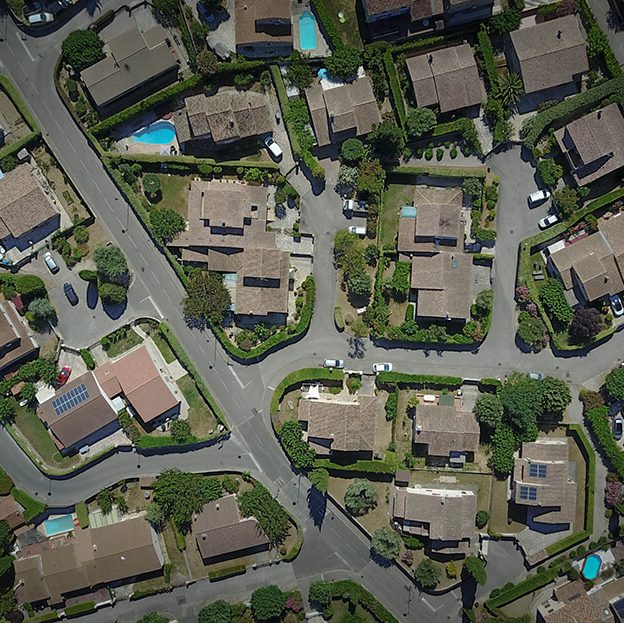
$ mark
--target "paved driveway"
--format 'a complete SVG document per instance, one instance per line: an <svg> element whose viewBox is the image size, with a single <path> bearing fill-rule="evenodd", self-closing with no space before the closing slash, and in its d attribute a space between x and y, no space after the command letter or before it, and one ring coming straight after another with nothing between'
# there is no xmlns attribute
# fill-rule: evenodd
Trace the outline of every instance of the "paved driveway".
<svg viewBox="0 0 624 623"><path fill-rule="evenodd" d="M104 308L93 286L89 287L78 275L78 267L70 271L56 252L51 252L61 270L53 276L44 264L42 254L22 271L38 275L44 279L51 300L57 311L58 319L56 327L66 345L78 348L87 347L97 342L100 338L135 318L146 315L160 317L145 288L138 280L134 280L129 290L128 305L124 308ZM76 306L71 306L65 296L63 289L64 282L71 282L80 300Z"/></svg>

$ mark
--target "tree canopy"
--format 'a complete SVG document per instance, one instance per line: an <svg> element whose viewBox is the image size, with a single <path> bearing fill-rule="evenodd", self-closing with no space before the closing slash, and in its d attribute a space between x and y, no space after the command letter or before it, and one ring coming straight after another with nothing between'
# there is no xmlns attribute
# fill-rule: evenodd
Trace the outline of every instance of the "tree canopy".
<svg viewBox="0 0 624 623"><path fill-rule="evenodd" d="M329 473L326 469L322 468L314 469L308 473L308 477L313 487L318 491L323 494L327 493L329 481Z"/></svg>
<svg viewBox="0 0 624 623"><path fill-rule="evenodd" d="M231 623L232 615L233 613L231 604L223 600L218 600L209 604L200 610L198 617L198 623Z"/></svg>
<svg viewBox="0 0 624 623"><path fill-rule="evenodd" d="M173 239L181 232L185 230L186 226L185 219L175 211L168 208L162 208L158 209L152 209L150 213L150 225L155 236L164 243L168 243Z"/></svg>
<svg viewBox="0 0 624 623"><path fill-rule="evenodd" d="M416 580L419 586L425 589L434 589L440 581L441 575L441 570L439 566L428 558L424 558L415 569L414 574Z"/></svg>
<svg viewBox="0 0 624 623"><path fill-rule="evenodd" d="M337 77L346 78L356 74L361 63L361 54L359 50L349 46L342 46L333 50L331 55L325 59L325 65L329 72Z"/></svg>
<svg viewBox="0 0 624 623"><path fill-rule="evenodd" d="M473 555L470 555L464 561L463 570L467 575L471 577L480 585L485 585L487 581L487 574L484 562L479 558Z"/></svg>
<svg viewBox="0 0 624 623"><path fill-rule="evenodd" d="M187 290L188 295L183 304L184 313L187 318L203 323L218 325L223 322L231 304L230 294L223 284L222 277L218 273L197 269L191 273Z"/></svg>
<svg viewBox="0 0 624 623"><path fill-rule="evenodd" d="M611 398L615 400L624 400L624 368L618 367L611 371L606 377L605 382L605 386Z"/></svg>
<svg viewBox="0 0 624 623"><path fill-rule="evenodd" d="M401 544L401 538L395 531L386 527L382 527L375 530L372 536L371 547L372 552L378 556L386 560L393 560L397 558L400 552Z"/></svg>
<svg viewBox="0 0 624 623"><path fill-rule="evenodd" d="M173 25L177 24L178 16L181 12L181 8L178 0L153 0L152 3L153 8L157 11L166 23Z"/></svg>
<svg viewBox="0 0 624 623"><path fill-rule="evenodd" d="M340 161L349 164L357 164L362 160L365 154L365 149L362 141L356 138L348 138L342 145L340 153Z"/></svg>
<svg viewBox="0 0 624 623"><path fill-rule="evenodd" d="M197 55L195 61L196 67L200 74L207 76L214 75L218 70L218 60L216 55L205 46Z"/></svg>
<svg viewBox="0 0 624 623"><path fill-rule="evenodd" d="M313 74L305 58L299 50L293 50L288 59L286 76L288 81L300 89L305 89L311 86L313 78Z"/></svg>
<svg viewBox="0 0 624 623"><path fill-rule="evenodd" d="M308 597L311 604L318 604L322 606L328 606L331 601L332 593L329 583L321 580L316 580L310 585Z"/></svg>
<svg viewBox="0 0 624 623"><path fill-rule="evenodd" d="M477 418L480 423L485 426L491 431L494 431L502 421L503 413L504 409L501 401L497 395L485 393L479 396L475 404L474 411Z"/></svg>
<svg viewBox="0 0 624 623"><path fill-rule="evenodd" d="M365 479L354 479L347 488L345 494L345 507L352 515L357 516L365 514L377 505L378 497L377 491L369 480Z"/></svg>
<svg viewBox="0 0 624 623"><path fill-rule="evenodd" d="M575 310L573 319L570 325L569 330L571 337L581 342L585 341L599 333L602 328L601 314L597 309L589 307L582 307Z"/></svg>
<svg viewBox="0 0 624 623"><path fill-rule="evenodd" d="M32 312L37 319L54 319L57 315L55 309L47 298L36 298L29 303L28 307L28 311Z"/></svg>
<svg viewBox="0 0 624 623"><path fill-rule="evenodd" d="M125 256L119 247L112 245L110 246L101 246L96 248L93 254L93 258L95 262L98 275L102 280L118 284L123 285L127 282L128 272L128 265Z"/></svg>
<svg viewBox="0 0 624 623"><path fill-rule="evenodd" d="M392 120L386 120L380 124L370 133L368 138L375 151L383 160L392 162L398 159L404 146L404 139L402 130Z"/></svg>
<svg viewBox="0 0 624 623"><path fill-rule="evenodd" d="M424 107L414 109L407 115L406 124L406 130L409 137L415 139L420 137L433 129L437 122L437 118L435 112L429 108Z"/></svg>
<svg viewBox="0 0 624 623"><path fill-rule="evenodd" d="M262 622L277 618L282 614L286 604L286 596L277 586L273 585L257 588L252 594L251 599L252 612L257 621Z"/></svg>
<svg viewBox="0 0 624 623"><path fill-rule="evenodd" d="M103 49L104 43L97 33L91 29L73 31L66 37L62 44L62 53L64 62L70 65L77 72L79 72L95 63L103 58Z"/></svg>

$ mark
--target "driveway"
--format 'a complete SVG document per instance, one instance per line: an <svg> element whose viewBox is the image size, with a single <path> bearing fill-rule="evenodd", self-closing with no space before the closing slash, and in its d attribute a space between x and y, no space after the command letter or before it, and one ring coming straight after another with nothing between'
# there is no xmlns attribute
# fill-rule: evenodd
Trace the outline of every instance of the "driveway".
<svg viewBox="0 0 624 623"><path fill-rule="evenodd" d="M84 348L96 343L104 336L132 320L142 316L161 317L143 285L135 278L129 289L128 303L125 309L104 307L98 298L96 289L78 277L78 266L73 270L68 269L63 260L56 252L51 252L60 269L58 273L52 275L44 263L42 254L35 260L24 268L22 272L39 275L44 281L51 300L57 311L58 318L56 326L64 344L77 348ZM71 282L79 299L78 305L71 306L62 290L64 282Z"/></svg>

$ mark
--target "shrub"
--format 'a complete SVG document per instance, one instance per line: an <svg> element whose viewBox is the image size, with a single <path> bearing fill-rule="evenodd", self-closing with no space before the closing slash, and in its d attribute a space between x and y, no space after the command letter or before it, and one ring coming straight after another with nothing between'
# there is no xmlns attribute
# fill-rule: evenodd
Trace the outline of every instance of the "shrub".
<svg viewBox="0 0 624 623"><path fill-rule="evenodd" d="M186 228L186 221L182 216L170 208L153 209L149 214L151 228L156 238L163 243L168 243Z"/></svg>
<svg viewBox="0 0 624 623"><path fill-rule="evenodd" d="M372 536L371 547L372 552L383 559L389 560L393 560L397 558L399 554L401 545L401 537L394 531L386 527L382 527L375 530Z"/></svg>
<svg viewBox="0 0 624 623"><path fill-rule="evenodd" d="M356 138L348 138L342 145L340 153L340 161L349 164L357 164L362 160L365 154L363 142Z"/></svg>
<svg viewBox="0 0 624 623"><path fill-rule="evenodd" d="M207 48L203 48L197 55L195 59L195 65L199 73L205 76L214 75L218 69L218 60L215 54Z"/></svg>
<svg viewBox="0 0 624 623"><path fill-rule="evenodd" d="M624 400L624 368L619 367L614 369L606 376L605 385L610 397L614 400Z"/></svg>
<svg viewBox="0 0 624 623"><path fill-rule="evenodd" d="M420 587L426 590L435 588L441 579L441 572L439 566L428 558L424 558L416 568L414 574L416 581Z"/></svg>
<svg viewBox="0 0 624 623"><path fill-rule="evenodd" d="M89 370L95 369L96 365L95 361L90 351L86 349L80 349L80 355Z"/></svg>
<svg viewBox="0 0 624 623"><path fill-rule="evenodd" d="M363 515L376 506L378 497L377 492L371 482L365 479L354 479L347 488L344 499L346 508L348 512L355 516L359 516Z"/></svg>
<svg viewBox="0 0 624 623"><path fill-rule="evenodd" d="M486 525L489 520L489 514L486 510L481 510L476 513L475 520L475 524L478 529L482 529Z"/></svg>
<svg viewBox="0 0 624 623"><path fill-rule="evenodd" d="M112 283L103 282L98 285L98 293L103 303L113 305L121 304L125 302L127 298L127 291L124 286Z"/></svg>
<svg viewBox="0 0 624 623"><path fill-rule="evenodd" d="M145 173L142 179L142 183L144 191L148 195L155 195L161 190L161 186L160 179L155 173Z"/></svg>
<svg viewBox="0 0 624 623"><path fill-rule="evenodd" d="M286 596L277 586L273 585L261 587L253 592L251 598L251 606L255 619L260 622L267 621L281 616L286 604Z"/></svg>
<svg viewBox="0 0 624 623"><path fill-rule="evenodd" d="M80 271L79 272L79 277L83 280L89 282L97 282L97 273L96 271L88 270L82 270Z"/></svg>
<svg viewBox="0 0 624 623"><path fill-rule="evenodd" d="M330 73L342 78L346 78L355 75L361 63L361 54L359 50L348 46L343 45L333 51L332 55L325 59L325 65Z"/></svg>
<svg viewBox="0 0 624 623"><path fill-rule="evenodd" d="M89 238L89 233L88 228L82 225L79 225L74 228L73 233L73 237L77 244L84 244L88 242Z"/></svg>
<svg viewBox="0 0 624 623"><path fill-rule="evenodd" d="M396 420L398 413L398 398L399 392L395 389L394 391L390 392L387 398L385 406L386 421L392 421Z"/></svg>
<svg viewBox="0 0 624 623"><path fill-rule="evenodd" d="M283 425L279 432L280 440L287 454L298 469L309 469L314 463L315 454L314 451L307 442L303 440L303 432L299 421L286 421Z"/></svg>
<svg viewBox="0 0 624 623"><path fill-rule="evenodd" d="M404 536L403 541L406 548L412 550L419 550L424 548L424 544L421 540L416 537L412 536Z"/></svg>
<svg viewBox="0 0 624 623"><path fill-rule="evenodd" d="M332 594L329 583L321 580L316 581L312 582L309 589L308 598L311 604L315 605L317 604L324 607L330 605Z"/></svg>
<svg viewBox="0 0 624 623"><path fill-rule="evenodd" d="M435 113L432 109L423 107L414 109L407 115L406 122L406 130L409 137L413 139L416 139L429 132L434 128L437 122L437 118Z"/></svg>
<svg viewBox="0 0 624 623"><path fill-rule="evenodd" d="M542 159L538 161L537 166L538 171L543 181L547 186L554 187L563 175L563 167L557 164L553 159L549 158L550 159Z"/></svg>
<svg viewBox="0 0 624 623"><path fill-rule="evenodd" d="M198 616L198 623L231 623L233 613L232 610L232 606L227 602L223 600L218 600L209 604L200 610Z"/></svg>

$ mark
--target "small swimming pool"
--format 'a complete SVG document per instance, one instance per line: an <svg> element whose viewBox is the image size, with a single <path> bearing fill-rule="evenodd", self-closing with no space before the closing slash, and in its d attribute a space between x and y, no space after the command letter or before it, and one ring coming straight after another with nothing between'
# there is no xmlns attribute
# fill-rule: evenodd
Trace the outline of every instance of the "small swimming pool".
<svg viewBox="0 0 624 623"><path fill-rule="evenodd" d="M593 580L597 578L599 573L602 562L600 556L593 554L586 558L583 566L582 573L583 577L587 580Z"/></svg>
<svg viewBox="0 0 624 623"><path fill-rule="evenodd" d="M166 145L170 143L174 140L176 135L175 126L172 122L164 120L159 120L149 125L136 131L131 135L134 142L152 145Z"/></svg>
<svg viewBox="0 0 624 623"><path fill-rule="evenodd" d="M402 206L400 212L400 216L406 218L416 218L416 207L412 206Z"/></svg>
<svg viewBox="0 0 624 623"><path fill-rule="evenodd" d="M43 522L45 532L48 537L72 531L75 528L73 519L73 515L65 515L54 517Z"/></svg>
<svg viewBox="0 0 624 623"><path fill-rule="evenodd" d="M301 50L313 50L317 48L316 31L316 19L308 10L299 16L299 28L300 46Z"/></svg>

